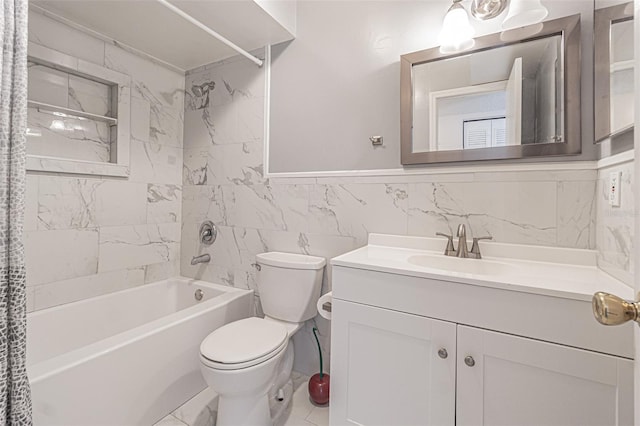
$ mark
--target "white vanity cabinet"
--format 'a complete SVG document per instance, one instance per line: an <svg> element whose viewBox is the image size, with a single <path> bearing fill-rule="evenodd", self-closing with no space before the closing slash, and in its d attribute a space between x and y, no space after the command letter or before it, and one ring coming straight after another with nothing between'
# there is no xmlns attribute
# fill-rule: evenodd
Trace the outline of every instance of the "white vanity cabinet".
<svg viewBox="0 0 640 426"><path fill-rule="evenodd" d="M631 357L632 328L624 326L606 330L593 320L589 300L584 298L558 297L551 292L522 291L416 276L402 272L398 274L373 270L344 255L333 262L333 288L331 366L331 424L336 425L582 425L633 425L633 361Z"/></svg>
<svg viewBox="0 0 640 426"><path fill-rule="evenodd" d="M454 323L334 299L332 311L336 313L332 317L331 424L392 425L453 425L455 421L456 348L456 327Z"/></svg>
<svg viewBox="0 0 640 426"><path fill-rule="evenodd" d="M633 425L633 360L611 356L555 344L459 325L457 329L456 425L550 425L575 426Z"/></svg>

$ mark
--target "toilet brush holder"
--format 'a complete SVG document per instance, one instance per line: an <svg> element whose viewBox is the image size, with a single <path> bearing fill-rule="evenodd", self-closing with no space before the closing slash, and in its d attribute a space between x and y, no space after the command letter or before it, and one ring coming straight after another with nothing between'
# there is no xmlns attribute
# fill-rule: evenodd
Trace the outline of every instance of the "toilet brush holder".
<svg viewBox="0 0 640 426"><path fill-rule="evenodd" d="M325 406L329 404L330 376L323 372L323 361L321 348L317 333L317 328L313 326L313 332L317 345L319 354L320 366L320 372L315 374L309 379L308 386L309 395L312 402L317 405Z"/></svg>

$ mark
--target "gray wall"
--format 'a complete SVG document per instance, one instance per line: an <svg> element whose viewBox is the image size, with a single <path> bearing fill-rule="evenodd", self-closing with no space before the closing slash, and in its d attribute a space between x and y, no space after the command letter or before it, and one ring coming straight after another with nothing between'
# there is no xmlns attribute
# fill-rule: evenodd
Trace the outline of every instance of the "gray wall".
<svg viewBox="0 0 640 426"><path fill-rule="evenodd" d="M393 1L381 2L359 1L303 1L298 4L298 34L294 41L275 46L273 50L271 87L270 172L387 169L400 168L399 111L399 58L402 54L435 46L442 19L451 2L445 0L432 1ZM592 26L593 4L592 0L544 1L550 12L549 19L582 12L583 58L582 105L592 105ZM589 107L583 109L583 154L571 159L590 160L596 157L596 150L592 144L592 111ZM481 23L473 21L478 36L499 31L499 20ZM383 147L373 148L367 137L372 135L381 135L385 138ZM566 161L568 157L556 157L552 159Z"/></svg>

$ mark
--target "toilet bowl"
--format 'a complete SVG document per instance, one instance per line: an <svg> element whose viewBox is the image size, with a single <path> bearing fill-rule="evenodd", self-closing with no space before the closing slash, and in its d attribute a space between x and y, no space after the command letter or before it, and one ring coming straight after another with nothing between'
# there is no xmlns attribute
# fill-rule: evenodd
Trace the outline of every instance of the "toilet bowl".
<svg viewBox="0 0 640 426"><path fill-rule="evenodd" d="M221 426L238 425L273 425L269 405L269 396L274 396L289 380L293 364L294 353L291 338L304 322L315 315L315 304L319 296L325 259L311 256L272 252L255 256L259 267L257 282L266 318L248 318L230 323L214 331L205 338L200 347L200 364L202 374L207 384L219 395L217 425Z"/></svg>

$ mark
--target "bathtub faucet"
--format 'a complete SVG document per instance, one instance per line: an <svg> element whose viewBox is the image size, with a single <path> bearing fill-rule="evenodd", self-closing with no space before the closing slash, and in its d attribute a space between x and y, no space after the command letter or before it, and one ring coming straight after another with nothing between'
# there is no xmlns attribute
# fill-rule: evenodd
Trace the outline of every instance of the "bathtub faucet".
<svg viewBox="0 0 640 426"><path fill-rule="evenodd" d="M205 253L205 254L200 255L198 256L194 256L191 261L191 265L195 265L197 264L210 262L211 258L210 255Z"/></svg>

